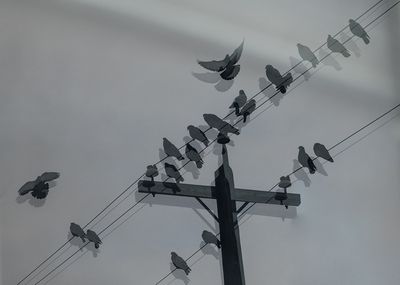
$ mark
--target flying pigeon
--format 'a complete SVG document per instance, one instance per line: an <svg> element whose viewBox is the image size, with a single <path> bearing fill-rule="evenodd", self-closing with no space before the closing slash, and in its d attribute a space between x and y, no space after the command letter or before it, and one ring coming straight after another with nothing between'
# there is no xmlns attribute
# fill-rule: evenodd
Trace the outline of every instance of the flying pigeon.
<svg viewBox="0 0 400 285"><path fill-rule="evenodd" d="M310 48L306 46L299 43L297 45L298 51L302 59L311 63L314 68L318 65L319 61L313 52L312 52Z"/></svg>
<svg viewBox="0 0 400 285"><path fill-rule="evenodd" d="M167 155L168 156L176 157L179 160L184 160L184 158L177 147L173 144L167 139L165 138L163 138L163 145L164 151Z"/></svg>
<svg viewBox="0 0 400 285"><path fill-rule="evenodd" d="M279 187L284 189L288 188L292 185L291 182L290 177L288 176L281 176L280 179L280 181L278 185Z"/></svg>
<svg viewBox="0 0 400 285"><path fill-rule="evenodd" d="M300 164L304 167L308 168L310 173L311 174L315 173L316 169L316 167L313 162L313 161L310 157L305 151L304 147L303 146L299 146L298 160Z"/></svg>
<svg viewBox="0 0 400 285"><path fill-rule="evenodd" d="M208 231L204 230L202 234L202 237L205 243L208 244L214 244L219 248L221 248L221 243L219 239L212 233Z"/></svg>
<svg viewBox="0 0 400 285"><path fill-rule="evenodd" d="M49 184L45 182L48 182L57 179L61 175L57 172L44 172L43 174L39 176L33 181L29 181L24 184L18 191L19 195L23 196L31 192L31 194L34 198L41 199L47 197L49 190Z"/></svg>
<svg viewBox="0 0 400 285"><path fill-rule="evenodd" d="M174 165L167 163L165 163L165 170L168 177L173 178L175 179L176 183L179 183L181 181L183 182L184 180L179 171Z"/></svg>
<svg viewBox="0 0 400 285"><path fill-rule="evenodd" d="M221 72L220 74L221 78L225 79L226 80L230 80L232 79L239 73L240 69L240 65L235 64L239 61L239 60L241 56L244 42L242 42L240 46L234 50L234 52L230 55L227 54L223 60L203 61L198 61L198 64L202 66L202 67L211 71L217 72Z"/></svg>
<svg viewBox="0 0 400 285"><path fill-rule="evenodd" d="M151 181L154 181L154 177L158 176L159 173L156 165L148 165L146 171L145 175L150 178L151 178Z"/></svg>
<svg viewBox="0 0 400 285"><path fill-rule="evenodd" d="M319 143L315 143L313 147L313 148L315 155L324 159L331 162L335 162L334 161L330 154L328 150L324 145Z"/></svg>
<svg viewBox="0 0 400 285"><path fill-rule="evenodd" d="M208 146L209 142L209 141L204 132L198 128L192 125L189 125L187 128L191 137L196 140L200 141L201 142L206 146Z"/></svg>
<svg viewBox="0 0 400 285"><path fill-rule="evenodd" d="M327 46L332 52L341 53L344 57L348 57L350 56L350 52L346 49L344 45L330 35L328 35L327 42Z"/></svg>
<svg viewBox="0 0 400 285"><path fill-rule="evenodd" d="M195 162L197 167L200 168L202 167L203 163L203 161L200 155L196 149L188 143L187 142L185 152L187 157L190 161L194 161Z"/></svg>
<svg viewBox="0 0 400 285"><path fill-rule="evenodd" d="M175 252L171 252L171 260L174 266L178 269L182 269L185 273L187 275L189 274L191 270L184 259L176 254Z"/></svg>
<svg viewBox="0 0 400 285"><path fill-rule="evenodd" d="M236 116L239 116L240 114L239 109L244 106L247 101L247 97L244 91L245 90L240 90L239 93L239 95L235 98L233 102L230 106L229 108L235 108L235 112Z"/></svg>
<svg viewBox="0 0 400 285"><path fill-rule="evenodd" d="M243 116L243 123L246 123L246 120L249 115L253 112L255 111L256 107L256 103L255 99L252 99L245 104L247 105L244 105L239 114Z"/></svg>
<svg viewBox="0 0 400 285"><path fill-rule="evenodd" d="M352 19L349 19L349 26L350 30L354 35L359 37L362 38L365 44L369 44L370 40L370 36L368 34L364 29L359 23Z"/></svg>
<svg viewBox="0 0 400 285"><path fill-rule="evenodd" d="M204 114L203 117L206 122L211 128L215 128L224 134L231 133L238 135L240 134L239 130L228 123L224 121L217 116L213 114Z"/></svg>
<svg viewBox="0 0 400 285"><path fill-rule="evenodd" d="M275 85L276 89L280 91L283 94L287 93L286 92L287 88L293 81L293 79L291 73L289 73L284 76L281 75L280 72L271 65L267 65L265 68L267 77L270 82Z"/></svg>
<svg viewBox="0 0 400 285"><path fill-rule="evenodd" d="M78 224L72 223L70 225L70 231L73 237L79 237L82 239L82 243L83 242L87 241L85 239L86 235L84 231Z"/></svg>
<svg viewBox="0 0 400 285"><path fill-rule="evenodd" d="M98 249L100 244L102 244L102 242L100 238L98 236L94 231L88 229L86 235L86 236L89 241L89 242L93 242L95 246L96 249Z"/></svg>

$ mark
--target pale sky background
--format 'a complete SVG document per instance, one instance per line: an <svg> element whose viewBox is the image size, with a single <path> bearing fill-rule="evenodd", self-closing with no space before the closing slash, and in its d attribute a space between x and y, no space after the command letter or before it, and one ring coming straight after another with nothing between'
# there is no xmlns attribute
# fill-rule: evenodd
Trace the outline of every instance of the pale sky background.
<svg viewBox="0 0 400 285"><path fill-rule="evenodd" d="M241 88L250 96L259 91L259 79L265 77L264 66L270 63L284 73L298 57L296 43L302 43L314 49L346 25L349 18L356 18L377 1L367 0L242 1L148 0L0 0L0 229L0 280L3 285L15 284L68 239L70 221L84 225L128 185L144 172L146 165L158 161L163 136L181 147L189 124L204 125L202 114L213 113L223 117ZM400 112L396 111L334 150L335 163L322 165L327 173L309 176L311 184L295 181L289 191L301 194L302 203L298 209L261 205L242 219L241 236L246 284L351 285L397 284L400 279L400 190ZM336 67L321 63L308 80L297 79L277 106L267 103L256 112L228 149L237 187L267 191L282 176L292 171L299 145L303 145L310 154L315 141L331 146L400 102L399 89L400 11L398 6L369 28L372 43L365 45L360 39L350 42L351 57L336 56L325 62L336 61ZM99 253L88 247L43 281L56 285L89 284L154 284L170 271L170 252L175 251L185 259L200 248L202 230L216 231L213 219L190 198L149 197L134 208L125 218L105 232ZM178 270L160 284L222 284L219 254L211 245L188 261L192 269L188 279ZM206 72L195 61L222 58L245 39L240 73L231 86L206 83L192 75ZM45 171L59 171L62 175L44 202L18 197L17 188ZM186 183L210 184L218 164L217 149L210 148L205 151L204 166L198 174L184 173ZM104 218L93 224L94 231L100 231L143 196L133 193ZM56 260L46 263L39 275L23 284L33 284L78 249L80 241L72 241ZM359 21L364 25L395 2L388 0Z"/></svg>

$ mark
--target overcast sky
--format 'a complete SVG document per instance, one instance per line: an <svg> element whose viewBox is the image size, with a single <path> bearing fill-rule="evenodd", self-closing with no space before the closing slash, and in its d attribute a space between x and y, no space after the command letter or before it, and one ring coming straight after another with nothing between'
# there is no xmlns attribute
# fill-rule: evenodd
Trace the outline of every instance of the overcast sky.
<svg viewBox="0 0 400 285"><path fill-rule="evenodd" d="M272 64L283 73L299 60L296 44L301 43L314 49L346 25L349 18L356 18L377 1L361 0L248 1L112 0L1 0L0 5L0 210L1 282L5 285L15 284L67 240L70 221L85 225L110 201L144 172L147 165L159 160L163 136L180 147L187 139L188 124L204 126L203 113L213 113L223 117L241 88L251 97L259 91L265 80L265 64ZM336 162L324 164L316 175L292 177L293 185L289 190L301 194L302 204L296 209L259 205L243 217L240 229L246 284L327 284L397 284L400 279L399 175L400 169L400 112L396 111L333 150ZM295 81L281 100L265 104L255 112L228 149L236 187L267 191L281 176L292 172L300 144L310 153L316 141L330 147L400 102L399 89L400 12L398 7L367 29L372 41L368 46L356 39L349 42L350 57L334 56L321 63L306 76ZM49 284L154 284L171 271L170 252L174 251L186 259L201 247L201 231L219 232L214 220L193 199L149 196L102 235L103 243L98 252L91 246L84 249L46 279ZM215 247L207 246L188 261L192 271L188 277L178 270L160 284L222 284L220 255ZM240 72L234 82L220 82L197 64L196 60L220 59L232 51L245 39ZM18 196L17 189L45 171L58 171L62 174L44 202ZM204 151L204 166L199 172L192 166L182 170L186 183L211 184L218 164L219 148L212 146ZM134 192L135 186L115 209L91 225L92 230L100 231L143 196ZM75 239L31 281L22 284L33 284L77 250L82 243ZM395 2L386 0L377 9L360 18L364 26ZM271 88L256 98L262 102L275 91ZM337 39L346 40L351 31L347 30ZM328 53L325 47L317 56ZM211 201L207 205L215 209L215 203Z"/></svg>

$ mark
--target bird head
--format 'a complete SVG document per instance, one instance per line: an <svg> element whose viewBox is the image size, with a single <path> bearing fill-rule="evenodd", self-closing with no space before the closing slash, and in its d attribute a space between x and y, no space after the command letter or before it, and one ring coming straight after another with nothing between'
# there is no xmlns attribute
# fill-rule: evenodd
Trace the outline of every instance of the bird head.
<svg viewBox="0 0 400 285"><path fill-rule="evenodd" d="M178 255L174 252L171 252L171 256L176 256Z"/></svg>
<svg viewBox="0 0 400 285"><path fill-rule="evenodd" d="M192 125L190 125L186 128L189 130L195 126Z"/></svg>
<svg viewBox="0 0 400 285"><path fill-rule="evenodd" d="M299 146L298 149L304 151L304 147L303 146Z"/></svg>
<svg viewBox="0 0 400 285"><path fill-rule="evenodd" d="M355 23L356 22L352 19L349 19L349 22L351 25Z"/></svg>

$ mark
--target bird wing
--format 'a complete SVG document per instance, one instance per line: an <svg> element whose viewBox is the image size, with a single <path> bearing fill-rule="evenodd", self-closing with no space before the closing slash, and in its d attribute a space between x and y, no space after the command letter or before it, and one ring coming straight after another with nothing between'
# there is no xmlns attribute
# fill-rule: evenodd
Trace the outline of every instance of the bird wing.
<svg viewBox="0 0 400 285"><path fill-rule="evenodd" d="M230 60L229 54L228 56L227 54L223 60L204 61L198 61L198 64L204 68L209 70L212 71L219 72L225 69L228 64Z"/></svg>
<svg viewBox="0 0 400 285"><path fill-rule="evenodd" d="M21 196L26 194L33 190L38 183L37 181L28 181L30 182L26 182L18 191L19 195L21 195Z"/></svg>
<svg viewBox="0 0 400 285"><path fill-rule="evenodd" d="M234 65L238 62L241 56L243 49L244 41L242 41L238 48L237 47L229 57L229 64Z"/></svg>
<svg viewBox="0 0 400 285"><path fill-rule="evenodd" d="M231 80L236 77L240 70L240 65L231 65L229 64L226 68L220 75L224 80Z"/></svg>
<svg viewBox="0 0 400 285"><path fill-rule="evenodd" d="M54 180L60 177L60 173L56 172L44 172L41 176L40 174L40 179L42 182L46 182Z"/></svg>
<svg viewBox="0 0 400 285"><path fill-rule="evenodd" d="M218 129L218 130L222 128L225 124L225 122L217 116L213 114L204 114L203 117L206 122L210 127Z"/></svg>
<svg viewBox="0 0 400 285"><path fill-rule="evenodd" d="M180 152L177 147L168 140L169 139L164 138L163 140L163 144L164 152L169 156L174 156L178 158L182 156Z"/></svg>
<svg viewBox="0 0 400 285"><path fill-rule="evenodd" d="M184 269L184 270L188 268L188 266L184 259L179 256L176 256L173 261L174 264L177 268Z"/></svg>

